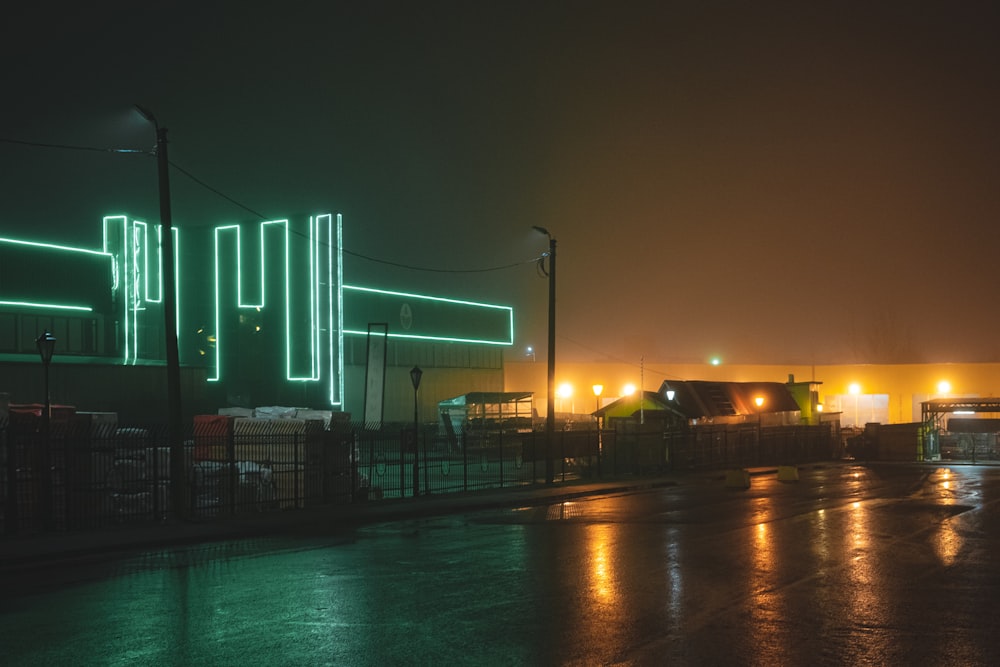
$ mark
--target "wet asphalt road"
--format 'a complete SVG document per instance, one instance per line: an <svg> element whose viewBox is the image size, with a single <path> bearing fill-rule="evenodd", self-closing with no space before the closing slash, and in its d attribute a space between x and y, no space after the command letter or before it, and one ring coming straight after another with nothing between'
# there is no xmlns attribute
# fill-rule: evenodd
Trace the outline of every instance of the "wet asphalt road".
<svg viewBox="0 0 1000 667"><path fill-rule="evenodd" d="M695 476L674 487L595 497L546 506L378 524L349 532L241 541L145 553L118 560L80 562L56 571L23 572L0 580L5 591L0 616L0 640L6 665L562 665L997 665L1000 656L1000 467L846 466L802 470L800 482L778 482L773 475L754 477L750 490L726 488L721 480Z"/></svg>

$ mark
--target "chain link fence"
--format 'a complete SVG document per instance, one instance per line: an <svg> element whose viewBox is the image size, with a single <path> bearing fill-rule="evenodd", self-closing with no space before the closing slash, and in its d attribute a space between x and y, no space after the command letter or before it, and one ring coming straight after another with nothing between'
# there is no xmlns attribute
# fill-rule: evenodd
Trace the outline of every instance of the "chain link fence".
<svg viewBox="0 0 1000 667"><path fill-rule="evenodd" d="M103 424L71 415L42 419L39 414L13 414L0 425L0 520L4 534L91 529L130 524L163 522L175 516L208 519L255 512L297 510L308 506L370 502L545 483L546 459L552 457L555 482L649 475L704 468L800 463L838 458L839 438L828 427L758 427L745 424L709 426L662 432L634 422L618 422L613 429L558 430L550 444L543 431L532 430L439 434L437 425L385 424L376 428L362 424L291 419L235 419L213 415L196 417L182 443L170 444L166 426ZM181 457L182 479L173 480L171 462L174 455Z"/></svg>

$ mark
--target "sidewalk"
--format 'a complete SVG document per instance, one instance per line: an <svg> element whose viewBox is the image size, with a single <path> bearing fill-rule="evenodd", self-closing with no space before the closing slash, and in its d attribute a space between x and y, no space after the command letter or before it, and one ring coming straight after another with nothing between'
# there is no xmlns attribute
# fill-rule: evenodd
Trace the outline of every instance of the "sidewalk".
<svg viewBox="0 0 1000 667"><path fill-rule="evenodd" d="M572 481L546 486L513 487L462 493L453 493L410 498L319 506L293 510L242 514L230 517L190 521L169 520L161 524L126 525L102 529L0 537L0 571L47 567L76 560L118 553L248 538L315 533L325 527L341 530L382 522L485 510L549 504L587 496L677 485L686 474L670 474L657 477L595 482Z"/></svg>
<svg viewBox="0 0 1000 667"><path fill-rule="evenodd" d="M293 510L241 514L229 517L189 521L170 520L161 524L133 524L100 529L0 537L0 572L10 572L22 569L48 567L77 560L131 552L241 539L350 530L367 524L477 511L543 505L599 494L618 493L673 486L686 482L701 481L724 484L727 477L727 469L713 469L667 473L655 477L627 478L594 482L577 480L558 482L550 486L540 485L432 495L410 498L327 505ZM777 466L746 468L750 476L776 474ZM970 461L934 461L922 465L975 465ZM836 465L832 462L799 464L798 468Z"/></svg>

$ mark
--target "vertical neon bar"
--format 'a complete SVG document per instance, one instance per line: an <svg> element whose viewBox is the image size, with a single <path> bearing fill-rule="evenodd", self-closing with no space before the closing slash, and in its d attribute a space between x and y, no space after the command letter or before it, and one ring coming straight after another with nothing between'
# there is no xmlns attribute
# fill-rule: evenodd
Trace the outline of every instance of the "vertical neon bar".
<svg viewBox="0 0 1000 667"><path fill-rule="evenodd" d="M344 377L344 349L343 344L344 340L343 313L343 272L342 249L342 215L337 213L336 232L336 293L337 299L336 316L337 320L336 329L338 340L337 348L338 362L338 371L337 375L338 395L331 400L331 405L343 405L345 384Z"/></svg>
<svg viewBox="0 0 1000 667"><path fill-rule="evenodd" d="M304 249L300 251L301 243L293 243L293 232L289 219L259 222L260 250L259 257L261 274L259 299L251 300L244 291L244 274L241 225L229 225L215 228L215 344L216 370L212 382L222 379L222 348L229 343L222 329L223 309L234 307L223 294L222 281L228 278L222 266L225 247L232 247L223 235L224 231L236 230L236 308L265 308L270 304L264 293L268 288L267 277L274 268L283 272L284 287L285 381L318 382L328 375L330 403L336 405L342 404L343 386L343 370L342 217L338 214L335 229L332 213L308 217L308 234ZM281 229L280 240L284 245L281 258L269 250L275 241L268 232L274 225ZM305 273L302 252L308 253L308 291L296 276ZM305 371L299 340L308 347L308 372L296 372L297 367ZM293 326L293 321L308 320L309 334ZM296 304L308 306L308 316L303 318L293 305L293 298ZM324 254L320 245L325 243L328 249ZM275 260L285 266L274 266Z"/></svg>
<svg viewBox="0 0 1000 667"><path fill-rule="evenodd" d="M175 269L174 273L175 279L175 307L176 312L175 316L178 340L181 338L181 301L180 297L181 293L180 285L181 281L177 278L181 275L180 257L181 255L179 237L179 229L172 226L174 256L173 260ZM157 254L160 258L160 267L159 276L160 292L161 298L163 293L162 248L160 248ZM162 226L158 226L158 236L162 236Z"/></svg>

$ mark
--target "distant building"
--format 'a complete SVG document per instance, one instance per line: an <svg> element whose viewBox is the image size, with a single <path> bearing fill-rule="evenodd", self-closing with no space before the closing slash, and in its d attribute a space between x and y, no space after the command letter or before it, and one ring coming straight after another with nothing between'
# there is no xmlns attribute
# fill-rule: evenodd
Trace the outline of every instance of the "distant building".
<svg viewBox="0 0 1000 667"><path fill-rule="evenodd" d="M608 421L616 419L650 419L680 425L741 423L749 421L758 421L765 425L798 425L801 421L802 409L793 396L790 385L774 382L744 382L676 381L664 381L657 392L646 391L620 398L594 412L594 416Z"/></svg>
<svg viewBox="0 0 1000 667"><path fill-rule="evenodd" d="M322 214L302 218L174 230L178 342L182 381L182 405L187 416L224 407L295 406L351 413L358 420L377 403L378 421L412 421L414 392L408 372L415 365L425 371L418 397L422 414L434 421L437 401L472 391L503 390L503 349L514 343L512 307L348 282L343 274L341 216ZM88 248L67 246L58 239L0 239L0 389L15 403L40 402L42 390L34 339L46 329L58 338L51 374L51 400L91 411L120 411L126 419L147 420L165 419L165 351L161 227L122 215L104 217L99 246Z"/></svg>

